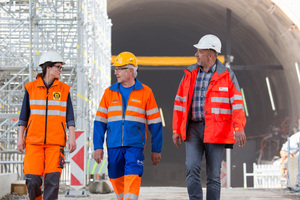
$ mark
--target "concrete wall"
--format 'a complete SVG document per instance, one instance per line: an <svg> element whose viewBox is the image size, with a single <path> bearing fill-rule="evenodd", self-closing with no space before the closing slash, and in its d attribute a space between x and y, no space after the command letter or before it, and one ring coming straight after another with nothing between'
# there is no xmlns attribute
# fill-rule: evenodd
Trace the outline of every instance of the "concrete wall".
<svg viewBox="0 0 300 200"><path fill-rule="evenodd" d="M1 198L6 195L9 194L10 194L11 190L11 184L15 181L17 180L17 173L10 173L8 174L0 174L0 183L1 181L0 188L0 198Z"/></svg>

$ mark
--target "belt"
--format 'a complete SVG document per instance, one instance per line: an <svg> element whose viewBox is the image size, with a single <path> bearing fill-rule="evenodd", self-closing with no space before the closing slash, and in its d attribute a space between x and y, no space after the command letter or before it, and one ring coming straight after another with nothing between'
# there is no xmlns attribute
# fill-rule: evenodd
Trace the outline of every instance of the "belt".
<svg viewBox="0 0 300 200"><path fill-rule="evenodd" d="M196 121L190 120L190 124L205 124L205 121L204 120L200 121Z"/></svg>

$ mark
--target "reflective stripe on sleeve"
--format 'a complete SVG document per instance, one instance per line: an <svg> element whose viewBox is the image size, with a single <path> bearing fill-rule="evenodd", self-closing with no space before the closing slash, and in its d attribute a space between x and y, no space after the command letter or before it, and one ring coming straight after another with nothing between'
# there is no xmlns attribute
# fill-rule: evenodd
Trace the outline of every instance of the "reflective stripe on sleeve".
<svg viewBox="0 0 300 200"><path fill-rule="evenodd" d="M181 111L181 112L185 112L185 108L182 106L175 105L174 108L174 110Z"/></svg>
<svg viewBox="0 0 300 200"><path fill-rule="evenodd" d="M159 117L160 118L156 118L151 120L147 120L147 123L148 125L162 122L161 118Z"/></svg>
<svg viewBox="0 0 300 200"><path fill-rule="evenodd" d="M242 97L242 95L235 95L231 98L230 99L231 104L234 100L243 100Z"/></svg>
<svg viewBox="0 0 300 200"><path fill-rule="evenodd" d="M105 123L107 123L107 119L99 116L96 116L95 119L95 121L99 121Z"/></svg>
<svg viewBox="0 0 300 200"><path fill-rule="evenodd" d="M175 100L179 101L184 102L186 101L186 97L183 97L176 95Z"/></svg>
<svg viewBox="0 0 300 200"><path fill-rule="evenodd" d="M244 110L244 106L241 104L237 104L232 106L232 110L236 110L240 109Z"/></svg>
<svg viewBox="0 0 300 200"><path fill-rule="evenodd" d="M108 109L105 108L100 106L100 108L99 106L97 111L107 114L108 110Z"/></svg>
<svg viewBox="0 0 300 200"><path fill-rule="evenodd" d="M151 115L159 112L158 108L156 106L156 108L146 111L147 116L148 115Z"/></svg>

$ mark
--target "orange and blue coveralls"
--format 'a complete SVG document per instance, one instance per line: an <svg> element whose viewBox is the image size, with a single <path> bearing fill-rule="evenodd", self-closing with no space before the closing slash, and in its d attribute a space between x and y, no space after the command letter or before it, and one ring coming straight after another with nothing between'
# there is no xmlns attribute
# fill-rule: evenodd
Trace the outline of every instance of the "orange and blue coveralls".
<svg viewBox="0 0 300 200"><path fill-rule="evenodd" d="M93 137L94 149L102 149L106 132L106 142L108 150L108 170L109 176L118 199L138 199L141 181L141 177L143 172L143 163L144 157L143 152L147 138L147 125L152 135L151 139L152 143L152 152L161 152L162 146L162 124L160 115L152 90L147 86L135 79L135 84L132 91L129 96L128 102L124 111L122 96L119 89L120 87L120 83L116 83L106 89L100 103L94 123L94 133Z"/></svg>
<svg viewBox="0 0 300 200"><path fill-rule="evenodd" d="M19 125L26 125L25 136L25 146L24 171L29 198L30 199L58 199L59 180L64 164L64 148L66 144L66 124L68 120L68 126L75 126L74 119L73 109L69 94L70 86L55 79L48 89L39 75L37 80L30 82L25 85L26 90L20 115ZM44 193L42 197L41 187L44 179Z"/></svg>
<svg viewBox="0 0 300 200"><path fill-rule="evenodd" d="M219 143L228 144L225 146L231 148L235 142L234 135L234 131L244 131L246 120L242 96L237 80L233 72L230 68L226 68L217 58L217 68L210 81L206 92L204 114L205 121L204 138L204 143ZM199 68L200 67L196 64L190 66L185 70L185 74L178 89L175 99L173 115L173 134L181 134L183 140L185 141L189 122L191 117L191 104L193 97L194 89Z"/></svg>

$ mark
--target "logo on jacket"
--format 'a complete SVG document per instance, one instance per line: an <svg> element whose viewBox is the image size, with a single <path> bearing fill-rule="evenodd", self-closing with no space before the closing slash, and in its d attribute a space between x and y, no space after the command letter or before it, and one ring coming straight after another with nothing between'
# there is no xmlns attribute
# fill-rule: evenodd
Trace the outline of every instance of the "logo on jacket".
<svg viewBox="0 0 300 200"><path fill-rule="evenodd" d="M112 103L118 103L119 101L119 99L114 99L113 98Z"/></svg>
<svg viewBox="0 0 300 200"><path fill-rule="evenodd" d="M143 165L143 161L141 160L137 160L137 164L139 165Z"/></svg>
<svg viewBox="0 0 300 200"><path fill-rule="evenodd" d="M228 91L228 87L219 87L219 91Z"/></svg>
<svg viewBox="0 0 300 200"><path fill-rule="evenodd" d="M130 100L138 103L142 103L141 102L140 100L132 99Z"/></svg>
<svg viewBox="0 0 300 200"><path fill-rule="evenodd" d="M53 92L53 99L58 100L60 100L61 97L61 93L59 92Z"/></svg>

